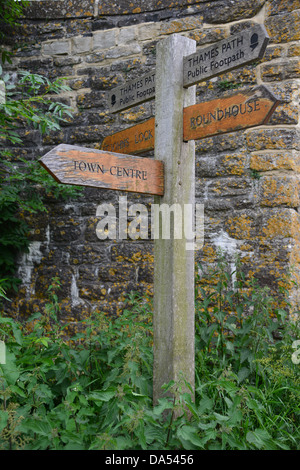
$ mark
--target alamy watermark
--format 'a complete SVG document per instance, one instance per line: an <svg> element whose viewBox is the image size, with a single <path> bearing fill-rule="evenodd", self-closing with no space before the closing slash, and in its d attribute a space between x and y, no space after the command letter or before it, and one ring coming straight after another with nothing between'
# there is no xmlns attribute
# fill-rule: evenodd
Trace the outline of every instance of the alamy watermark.
<svg viewBox="0 0 300 470"><path fill-rule="evenodd" d="M147 205L139 203L128 205L127 196L120 196L117 209L112 203L105 203L101 204L97 207L96 216L101 218L97 224L96 229L96 234L98 238L102 240L109 239L130 239L134 240L141 239L177 239L186 241L185 250L198 250L202 248L204 240L204 204L185 204L175 203L171 205L151 203L150 214Z"/></svg>

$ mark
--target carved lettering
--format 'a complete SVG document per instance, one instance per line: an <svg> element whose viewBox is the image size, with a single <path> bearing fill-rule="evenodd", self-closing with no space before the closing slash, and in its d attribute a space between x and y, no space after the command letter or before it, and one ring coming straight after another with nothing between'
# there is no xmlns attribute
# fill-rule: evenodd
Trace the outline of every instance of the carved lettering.
<svg viewBox="0 0 300 470"><path fill-rule="evenodd" d="M240 113L242 115L247 113L251 113L256 111L260 111L259 100L254 98L253 100L245 103L237 104L233 104L233 105L223 109L218 108L213 112L210 111L206 114L190 117L190 125L191 129L195 129L198 127L206 125L211 123L214 121L220 121L224 119L229 119L233 117L237 117Z"/></svg>
<svg viewBox="0 0 300 470"><path fill-rule="evenodd" d="M108 99L109 104L111 112L116 112L123 109L126 109L139 103L154 99L155 95L155 72L150 73L137 79L131 81L126 84L113 89L109 92Z"/></svg>
<svg viewBox="0 0 300 470"><path fill-rule="evenodd" d="M183 86L187 87L213 77L221 74L245 64L250 63L262 57L269 40L266 30L263 25L257 24L252 27L244 30L236 35L228 38L206 47L200 49L199 51L184 58L184 71Z"/></svg>
<svg viewBox="0 0 300 470"><path fill-rule="evenodd" d="M112 135L104 138L101 149L113 152L133 155L145 152L154 149L155 131L155 117Z"/></svg>
<svg viewBox="0 0 300 470"><path fill-rule="evenodd" d="M244 129L266 123L273 112L279 103L279 101L267 87L262 85L250 91L244 92L239 92L221 99L217 99L190 106L184 109L184 114L183 119L184 123L184 141L199 139L209 136ZM239 44L236 40L235 44Z"/></svg>
<svg viewBox="0 0 300 470"><path fill-rule="evenodd" d="M138 157L99 150L69 145L65 144L61 144L45 155L40 161L43 166L55 179L61 183L110 189L148 194L163 195L164 191L164 170L163 163L152 158ZM151 132L144 131L145 136L150 138Z"/></svg>

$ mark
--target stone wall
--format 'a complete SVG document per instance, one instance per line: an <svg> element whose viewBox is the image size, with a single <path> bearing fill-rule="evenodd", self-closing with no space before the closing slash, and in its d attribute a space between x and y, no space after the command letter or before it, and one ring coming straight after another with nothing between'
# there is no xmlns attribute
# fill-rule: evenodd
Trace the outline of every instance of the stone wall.
<svg viewBox="0 0 300 470"><path fill-rule="evenodd" d="M175 1L141 0L137 1L83 0L31 1L21 27L7 34L7 43L18 46L11 69L25 69L51 77L66 77L72 91L62 97L74 108L74 117L57 132L42 138L37 131L26 131L23 147L13 149L14 154L36 159L61 142L99 148L104 137L155 115L155 102L151 101L114 115L108 113L107 90L155 69L156 41L176 32L197 40L197 48L225 38L256 23L264 24L271 39L262 60L198 84L197 89L197 103L228 94L237 88L242 90L265 83L282 101L268 124L260 127L203 139L196 142L196 198L205 208L205 238L203 248L196 253L196 261L202 263L201 277L216 261L218 247L223 249L232 263L236 254L241 256L243 268L247 276L256 275L262 283L277 289L282 276L293 266L296 280L300 280L299 172L300 168L299 118L300 50L300 0L219 0L211 1L197 0ZM73 321L98 309L113 313L121 310L126 293L132 289L152 293L153 255L151 240L99 240L96 235L96 207L104 201L118 203L119 192L88 188L78 200L71 200L65 203L48 200L49 213L31 218L31 251L20 259L17 268L24 283L12 307L22 318L45 303L45 291L54 276L59 275L61 282L62 319ZM151 203L153 198L136 194L127 194L128 206L134 202ZM297 289L291 295L297 301Z"/></svg>

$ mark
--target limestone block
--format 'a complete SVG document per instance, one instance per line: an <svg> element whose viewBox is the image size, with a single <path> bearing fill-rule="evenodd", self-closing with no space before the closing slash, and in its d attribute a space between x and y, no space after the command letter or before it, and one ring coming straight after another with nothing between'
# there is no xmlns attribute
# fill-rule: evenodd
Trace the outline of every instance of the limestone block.
<svg viewBox="0 0 300 470"><path fill-rule="evenodd" d="M116 34L117 30L115 29L111 29L111 30L95 32L93 35L93 50L102 49L107 49L115 46L116 44Z"/></svg>
<svg viewBox="0 0 300 470"><path fill-rule="evenodd" d="M130 242L132 243L113 244L111 251L111 261L117 263L134 263L142 262L143 264L148 262L153 263L153 250L152 243L142 243Z"/></svg>
<svg viewBox="0 0 300 470"><path fill-rule="evenodd" d="M265 3L265 0L240 0L237 2L233 2L215 1L204 5L203 12L204 20L206 23L219 24L231 22L235 20L244 20L252 17L259 12Z"/></svg>
<svg viewBox="0 0 300 470"><path fill-rule="evenodd" d="M206 27L198 27L197 29L191 30L188 32L188 36L192 39L196 40L198 45L202 45L211 43L219 41L226 38L228 35L228 29L221 26L210 27L204 26Z"/></svg>
<svg viewBox="0 0 300 470"><path fill-rule="evenodd" d="M225 229L229 236L233 238L243 240L256 239L258 222L256 213L250 210L235 212L230 216L226 220L225 225Z"/></svg>
<svg viewBox="0 0 300 470"><path fill-rule="evenodd" d="M220 157L220 165L218 165L217 176L226 175L235 175L240 176L245 174L245 169L247 162L247 157L245 153L240 153L236 154L227 154Z"/></svg>
<svg viewBox="0 0 300 470"><path fill-rule="evenodd" d="M76 267L80 265L84 265L91 264L98 265L102 267L108 266L110 263L110 247L103 243L92 244L90 242L86 242L82 243L78 243L64 247L69 253L69 261L70 265Z"/></svg>
<svg viewBox="0 0 300 470"><path fill-rule="evenodd" d="M91 92L87 91L86 93L82 93L78 95L77 94L77 99L76 99L78 107L88 109L98 107L96 108L105 110L105 100L104 95L103 93L99 91L95 91Z"/></svg>
<svg viewBox="0 0 300 470"><path fill-rule="evenodd" d="M285 104L278 106L275 112L272 116L269 122L271 124L281 124L279 125L286 124L293 124L297 125L299 120L299 105L295 104Z"/></svg>
<svg viewBox="0 0 300 470"><path fill-rule="evenodd" d="M274 59L278 59L284 57L286 52L285 51L285 47L282 45L270 45L272 46L268 46L262 59L260 60L263 62L265 62L270 61Z"/></svg>
<svg viewBox="0 0 300 470"><path fill-rule="evenodd" d="M208 189L208 193L210 197L222 197L227 196L232 197L237 196L241 196L248 193L251 188L251 182L252 181L236 177L226 177L228 178L217 179L212 181Z"/></svg>
<svg viewBox="0 0 300 470"><path fill-rule="evenodd" d="M92 126L81 126L74 129L70 133L69 138L69 142L76 143L82 143L95 142L100 139L99 138L102 129L100 126L94 125L90 125Z"/></svg>
<svg viewBox="0 0 300 470"><path fill-rule="evenodd" d="M246 134L246 139L249 151L263 150L270 149L296 149L300 149L299 131L295 128L275 128L273 129L261 129L248 131Z"/></svg>
<svg viewBox="0 0 300 470"><path fill-rule="evenodd" d="M250 168L259 172L277 170L290 170L300 172L300 152L294 150L290 151L275 151L261 152L256 152L252 154L250 161Z"/></svg>
<svg viewBox="0 0 300 470"><path fill-rule="evenodd" d="M160 30L160 34L172 34L194 29L201 27L203 23L203 16L191 16L193 17L188 17L180 19L173 20L168 22L163 22L161 25Z"/></svg>
<svg viewBox="0 0 300 470"><path fill-rule="evenodd" d="M157 36L159 28L159 24L155 23L145 23L147 24L143 24L138 27L138 36L141 41L150 40Z"/></svg>
<svg viewBox="0 0 300 470"><path fill-rule="evenodd" d="M219 155L217 156L213 155L197 158L196 169L196 176L201 178L206 177L212 177L236 175L241 175L245 174L245 169L247 161L247 157L246 153L239 153L235 154L231 154Z"/></svg>
<svg viewBox="0 0 300 470"><path fill-rule="evenodd" d="M120 30L118 40L118 44L121 45L128 44L134 42L137 38L137 30L135 26L134 27L130 27L124 28Z"/></svg>
<svg viewBox="0 0 300 470"><path fill-rule="evenodd" d="M270 42L279 43L289 42L292 41L296 41L300 39L300 10L297 10L290 12L279 15L268 17L265 23L266 28L270 37ZM299 2L298 7L299 9Z"/></svg>
<svg viewBox="0 0 300 470"><path fill-rule="evenodd" d="M67 40L64 40L60 41L53 41L49 43L45 43L42 50L45 55L52 55L50 56L57 55L61 55L68 54L70 51L70 42Z"/></svg>
<svg viewBox="0 0 300 470"><path fill-rule="evenodd" d="M96 52L89 55L85 56L85 59L87 63L92 63L103 62L104 58L104 52L102 51L100 52Z"/></svg>
<svg viewBox="0 0 300 470"><path fill-rule="evenodd" d="M81 17L88 17L94 15L94 0L72 0L72 2L65 0L39 0L35 1L30 1L24 12L26 18L38 19L42 19L73 18L79 19Z"/></svg>
<svg viewBox="0 0 300 470"><path fill-rule="evenodd" d="M295 10L299 9L299 0L272 0L271 2L267 2L266 5L266 11L268 15L278 15L282 13L291 12Z"/></svg>
<svg viewBox="0 0 300 470"><path fill-rule="evenodd" d="M138 44L140 43L135 43L128 45L124 45L116 47L107 51L105 55L105 58L111 59L115 59L123 57L129 57L129 56L141 53L142 50L140 45Z"/></svg>
<svg viewBox="0 0 300 470"><path fill-rule="evenodd" d="M72 219L73 220L67 221L62 220L60 221L56 221L55 226L51 227L51 238L54 243L65 242L71 242L79 239L81 235L82 231L81 224L80 220L76 219L76 221Z"/></svg>
<svg viewBox="0 0 300 470"><path fill-rule="evenodd" d="M262 215L259 236L263 238L267 238L271 240L278 237L283 238L291 238L295 239L300 240L300 219L299 215L296 210L290 208L286 208L283 207L279 208L264 208L261 213Z"/></svg>
<svg viewBox="0 0 300 470"><path fill-rule="evenodd" d="M295 56L300 56L300 44L293 44L289 47L288 52L288 56L292 57Z"/></svg>
<svg viewBox="0 0 300 470"><path fill-rule="evenodd" d="M261 76L262 80L266 82L277 81L281 81L287 79L291 79L295 78L296 79L300 77L300 59L291 59L289 60L284 60L276 62L269 64L263 64L261 67Z"/></svg>
<svg viewBox="0 0 300 470"><path fill-rule="evenodd" d="M298 80L288 80L282 83L273 83L268 84L268 86L276 96L278 98L283 102L285 103L289 103L293 102L298 105L299 89L299 85L297 81Z"/></svg>
<svg viewBox="0 0 300 470"><path fill-rule="evenodd" d="M299 193L300 187L300 181L298 177L285 175L281 176L272 175L262 177L261 181L260 196L260 201L261 205L266 206L278 206L283 205L291 207L298 207L300 203Z"/></svg>
<svg viewBox="0 0 300 470"><path fill-rule="evenodd" d="M90 37L86 37L82 36L84 37L78 37L72 38L72 53L74 54L78 54L88 52L90 51L92 43L92 38Z"/></svg>

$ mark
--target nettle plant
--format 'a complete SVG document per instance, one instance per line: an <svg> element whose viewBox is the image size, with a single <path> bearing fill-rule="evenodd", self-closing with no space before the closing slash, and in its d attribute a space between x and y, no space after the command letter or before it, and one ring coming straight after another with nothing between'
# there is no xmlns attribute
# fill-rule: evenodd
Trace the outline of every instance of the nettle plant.
<svg viewBox="0 0 300 470"><path fill-rule="evenodd" d="M66 104L55 99L55 96L70 90L64 79L60 78L52 82L46 77L26 71L21 71L16 74L4 73L0 65L0 77L6 84L6 102L0 105L0 153L1 157L0 172L0 278L5 279L4 287L17 289L19 280L14 277L16 255L21 252L27 252L29 244L29 228L23 217L20 216L21 212L29 214L47 210L44 201L45 196L60 197L74 197L77 192L73 187L62 186L53 180L37 161L39 154L36 160L30 161L12 152L12 147L21 147L24 133L31 129L37 129L42 135L59 130L62 122L72 117L71 108Z"/></svg>
<svg viewBox="0 0 300 470"><path fill-rule="evenodd" d="M6 343L6 364L0 364L0 449L53 450L248 450L299 450L300 435L299 418L299 364L292 360L293 342L299 335L299 324L292 325L283 320L283 312L274 308L271 293L254 281L245 292L245 280L221 259L212 275L215 282L208 291L196 293L195 331L196 361L195 400L192 400L183 378L162 386L166 393L154 407L152 396L153 375L152 300L138 293L128 295L122 314L114 317L96 311L88 318L78 322L76 326L62 322L58 294L61 282L55 277L47 292L49 299L41 312L33 314L24 325L4 316L0 317L0 339ZM281 331L281 340L276 340L272 334L276 329ZM232 307L231 321L225 314L228 305ZM250 306L253 315L245 315Z"/></svg>

